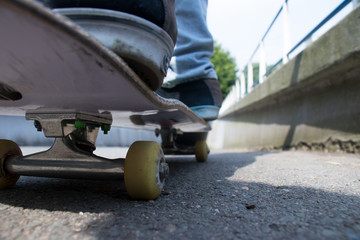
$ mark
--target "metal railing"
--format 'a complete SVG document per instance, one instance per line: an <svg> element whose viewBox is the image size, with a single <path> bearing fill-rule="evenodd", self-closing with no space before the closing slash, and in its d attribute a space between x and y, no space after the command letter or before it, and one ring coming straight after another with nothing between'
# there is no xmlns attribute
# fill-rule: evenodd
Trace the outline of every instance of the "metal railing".
<svg viewBox="0 0 360 240"><path fill-rule="evenodd" d="M296 44L291 49L290 36L290 25L288 5L289 0L285 0L284 2L269 26L250 57L248 62L240 73L240 79L236 81L234 85L224 101L220 114L228 109L232 106L247 94L251 92L255 86L264 82L269 75L282 64L286 64L289 60L289 56L297 50L298 50L300 46L309 41L316 32L347 6L351 3L353 4L353 8L355 8L360 4L360 0L344 0L329 14L304 37ZM265 61L265 55L264 42L274 25L279 20L281 13L283 16L283 35L282 58L278 60L275 64L267 68ZM256 54L260 53L259 70L259 78L254 81L253 60ZM247 80L245 76L245 75L247 75Z"/></svg>

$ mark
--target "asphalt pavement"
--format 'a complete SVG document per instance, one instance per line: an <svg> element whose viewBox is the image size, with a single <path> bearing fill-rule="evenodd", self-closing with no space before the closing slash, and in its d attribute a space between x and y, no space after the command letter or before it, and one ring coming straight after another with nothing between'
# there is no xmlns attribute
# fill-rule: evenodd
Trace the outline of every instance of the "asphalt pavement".
<svg viewBox="0 0 360 240"><path fill-rule="evenodd" d="M183 239L343 239L360 240L360 155L289 151L281 152L256 152L220 151L211 153L207 163L196 163L193 156L171 156L167 158L170 168L170 177L167 182L165 190L159 198L153 201L135 201L130 199L124 189L123 184L116 182L73 180L27 177L21 177L16 186L0 192L0 239ZM124 149L106 148L98 151L112 157L124 155ZM22 148L25 153L34 149Z"/></svg>

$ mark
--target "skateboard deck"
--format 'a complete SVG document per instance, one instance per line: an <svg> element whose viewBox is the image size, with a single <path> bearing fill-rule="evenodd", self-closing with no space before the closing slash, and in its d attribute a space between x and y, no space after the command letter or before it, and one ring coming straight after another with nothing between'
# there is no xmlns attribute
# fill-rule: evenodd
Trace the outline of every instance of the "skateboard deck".
<svg viewBox="0 0 360 240"><path fill-rule="evenodd" d="M22 157L21 152L15 143L7 140L0 140L0 189L14 184L19 175L78 178L125 179L125 184L131 197L142 199L154 199L159 195L168 171L161 147L153 143L140 142L131 147L125 160L113 161L95 156L92 152L98 129L103 127L106 134L110 126L156 130L156 134L161 135L169 148L169 152L177 152L173 147L173 139L178 135L190 133L205 135L210 129L208 123L200 118L180 101L162 98L152 91L127 64L124 60L111 51L70 20L30 0L1 0L0 5L0 98L0 115L26 115L27 119L34 120L36 128L43 131L47 137L55 137L55 143L49 151L31 156ZM207 155L207 148L203 139L193 144L193 152L200 151L200 155ZM144 176L138 174L139 170L147 172ZM41 165L41 169L34 167Z"/></svg>
<svg viewBox="0 0 360 240"><path fill-rule="evenodd" d="M112 113L114 126L154 129L164 125L172 126L186 132L203 131L209 131L208 123L198 117L181 102L162 98L148 88L143 82L127 65L123 60L91 37L84 31L68 20L30 1L0 1L0 29L3 34L0 39L0 79L1 91L6 93L6 89L12 89L20 99L13 101L0 101L0 108L1 114L12 115L20 115L33 110L45 112L60 110L95 112L108 111Z"/></svg>

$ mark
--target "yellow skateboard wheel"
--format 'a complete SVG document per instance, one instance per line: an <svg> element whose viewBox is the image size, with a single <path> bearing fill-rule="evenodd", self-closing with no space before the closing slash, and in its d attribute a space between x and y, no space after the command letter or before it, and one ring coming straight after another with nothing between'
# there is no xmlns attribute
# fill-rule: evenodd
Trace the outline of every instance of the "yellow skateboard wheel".
<svg viewBox="0 0 360 240"><path fill-rule="evenodd" d="M0 140L0 190L13 186L18 181L19 177L19 175L10 174L6 173L5 168L4 170L5 159L9 156L14 155L18 156L22 156L22 153L20 149L17 144L9 140Z"/></svg>
<svg viewBox="0 0 360 240"><path fill-rule="evenodd" d="M124 169L124 178L126 189L131 198L142 200L151 200L156 199L160 195L164 185L165 179L168 173L168 165L165 163L164 154L160 145L156 142L139 141L132 144L126 155Z"/></svg>
<svg viewBox="0 0 360 240"><path fill-rule="evenodd" d="M208 153L208 149L206 141L202 140L201 141L197 141L195 145L195 156L197 161L200 162L205 162L207 161Z"/></svg>

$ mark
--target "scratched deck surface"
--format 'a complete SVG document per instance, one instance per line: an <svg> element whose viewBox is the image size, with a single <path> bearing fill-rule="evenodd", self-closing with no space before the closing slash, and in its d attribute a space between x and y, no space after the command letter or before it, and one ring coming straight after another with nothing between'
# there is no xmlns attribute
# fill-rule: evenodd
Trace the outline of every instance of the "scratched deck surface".
<svg viewBox="0 0 360 240"><path fill-rule="evenodd" d="M23 115L27 110L44 109L72 110L90 112L111 111L116 126L147 128L154 128L160 125L171 125L184 131L208 131L209 127L206 122L199 118L183 104L179 101L164 99L152 92L126 64L123 60L104 47L75 25L71 21L59 16L29 0L1 0L0 5L0 29L1 33L0 42L0 84L10 87L20 93L22 98L16 101L0 100L0 115Z"/></svg>

